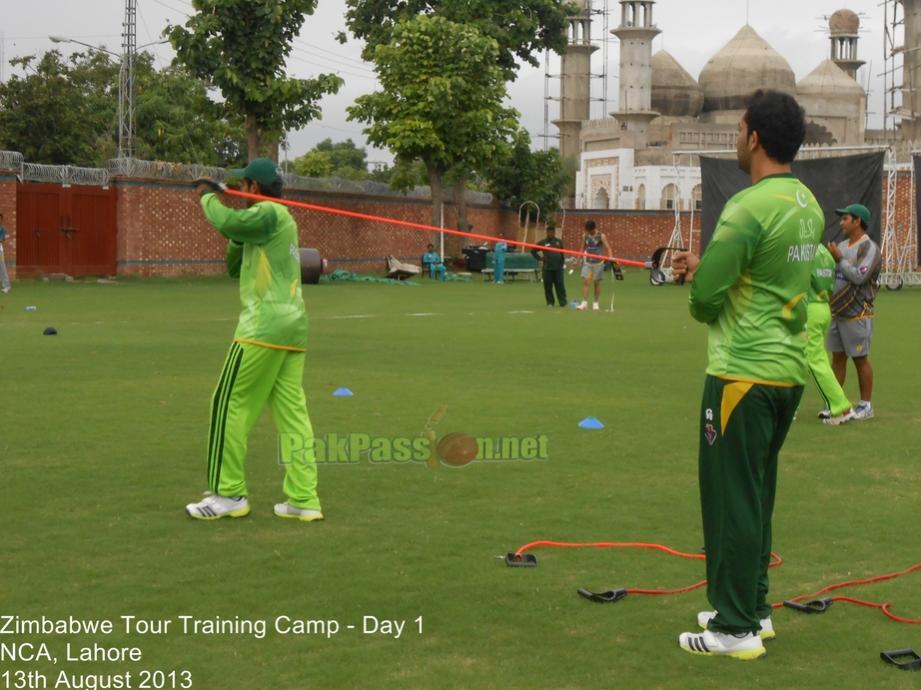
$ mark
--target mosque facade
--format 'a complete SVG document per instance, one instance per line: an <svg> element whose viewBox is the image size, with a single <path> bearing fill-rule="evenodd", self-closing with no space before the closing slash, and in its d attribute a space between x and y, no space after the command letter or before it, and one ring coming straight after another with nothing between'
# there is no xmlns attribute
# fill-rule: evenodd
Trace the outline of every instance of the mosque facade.
<svg viewBox="0 0 921 690"><path fill-rule="evenodd" d="M689 209L700 206L700 170L687 152L734 150L738 124L748 96L758 88L770 88L795 95L807 114L807 145L856 146L866 144L867 95L855 78L862 63L858 54L860 19L853 11L841 9L829 17L829 56L798 82L787 60L749 25L743 26L706 64L696 80L668 51L652 52L652 41L660 32L654 21L655 0L620 0L620 25L612 31L620 41L619 110L605 119L589 119L591 0L582 0L582 12L570 22L569 47L562 61L560 130L560 155L578 160L575 197L571 202L577 209Z"/></svg>

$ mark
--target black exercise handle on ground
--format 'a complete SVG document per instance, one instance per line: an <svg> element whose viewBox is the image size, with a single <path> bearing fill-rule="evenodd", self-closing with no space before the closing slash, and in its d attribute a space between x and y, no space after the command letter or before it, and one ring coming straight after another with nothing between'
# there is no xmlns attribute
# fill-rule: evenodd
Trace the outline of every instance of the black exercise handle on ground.
<svg viewBox="0 0 921 690"><path fill-rule="evenodd" d="M912 649L903 649L899 650L885 651L880 653L881 660L885 662L893 665L902 670L909 671L917 671L921 670L921 656ZM898 660L903 658L903 662Z"/></svg>
<svg viewBox="0 0 921 690"><path fill-rule="evenodd" d="M615 603L625 598L629 594L625 588L612 589L600 592L593 592L585 588L581 588L576 591L579 595L591 601L599 603Z"/></svg>
<svg viewBox="0 0 921 690"><path fill-rule="evenodd" d="M505 557L505 562L508 567L527 568L532 568L537 566L537 559L535 555L527 553L520 554L513 552L508 552Z"/></svg>
<svg viewBox="0 0 921 690"><path fill-rule="evenodd" d="M832 598L824 598L802 603L791 600L787 600L783 602L783 606L803 613L812 614L818 614L826 612L833 602Z"/></svg>

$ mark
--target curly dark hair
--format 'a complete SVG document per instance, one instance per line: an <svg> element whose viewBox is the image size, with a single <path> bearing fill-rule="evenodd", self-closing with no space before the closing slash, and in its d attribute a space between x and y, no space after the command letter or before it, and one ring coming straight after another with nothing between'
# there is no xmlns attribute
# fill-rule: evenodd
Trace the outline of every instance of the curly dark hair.
<svg viewBox="0 0 921 690"><path fill-rule="evenodd" d="M795 157L805 138L806 131L805 112L792 95L776 91L758 89L749 99L745 115L749 135L753 132L759 133L760 144L770 158L782 164L790 163Z"/></svg>
<svg viewBox="0 0 921 690"><path fill-rule="evenodd" d="M596 224L594 221L590 220L585 223L584 228L585 226L585 230L590 232L595 230L596 228Z"/></svg>

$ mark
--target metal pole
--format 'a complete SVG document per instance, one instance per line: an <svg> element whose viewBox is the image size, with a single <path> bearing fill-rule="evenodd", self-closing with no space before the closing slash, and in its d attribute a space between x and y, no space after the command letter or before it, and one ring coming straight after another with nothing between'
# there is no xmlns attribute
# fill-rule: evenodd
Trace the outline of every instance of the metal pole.
<svg viewBox="0 0 921 690"><path fill-rule="evenodd" d="M543 134L543 150L546 151L549 149L549 100L550 102L549 85L550 76L549 69L549 50L546 49L544 57L544 111Z"/></svg>
<svg viewBox="0 0 921 690"><path fill-rule="evenodd" d="M119 117L118 158L134 158L134 119L135 115L134 102L134 63L137 49L136 38L136 0L125 0L125 13L123 26L122 63L119 75Z"/></svg>
<svg viewBox="0 0 921 690"><path fill-rule="evenodd" d="M440 218L439 227L443 230L440 234L440 254L441 262L444 263L444 239L445 235L443 231L445 226L444 215L444 203L443 199L439 199L439 212Z"/></svg>

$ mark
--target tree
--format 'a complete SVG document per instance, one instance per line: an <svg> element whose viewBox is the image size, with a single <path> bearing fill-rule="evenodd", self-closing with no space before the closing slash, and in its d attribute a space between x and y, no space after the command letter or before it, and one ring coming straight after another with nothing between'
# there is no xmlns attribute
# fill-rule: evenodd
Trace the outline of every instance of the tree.
<svg viewBox="0 0 921 690"><path fill-rule="evenodd" d="M333 143L331 139L325 139L319 143L307 153L296 159L293 163L296 172L301 175L316 177L335 177L343 179L356 180L369 179L370 175L367 168L367 154L365 149L357 146L351 139L341 142Z"/></svg>
<svg viewBox="0 0 921 690"><path fill-rule="evenodd" d="M284 131L301 127L321 115L318 102L323 95L337 92L344 81L334 74L322 74L312 79L295 79L285 77L285 61L307 15L313 14L318 0L191 0L196 13L182 26L169 26L165 32L177 53L176 61L188 67L192 74L220 89L228 108L244 117L249 158L256 158L266 145L270 156L277 159L279 138Z"/></svg>
<svg viewBox="0 0 921 690"><path fill-rule="evenodd" d="M117 117L119 64L101 51L76 52L66 59L57 51L50 51L37 60L35 56L17 58L11 62L26 69L25 77L14 76L5 84L0 85L0 147L20 151L29 162L102 166L116 154L118 127ZM135 60L135 142L139 158L225 166L240 163L243 137L242 120L229 121L224 118L222 110L208 99L205 85L182 68L174 67L156 71L150 53L141 53Z"/></svg>
<svg viewBox="0 0 921 690"><path fill-rule="evenodd" d="M472 172L484 168L515 128L517 112L502 106L506 94L502 72L496 63L499 47L495 40L482 35L477 29L441 18L421 15L400 22L394 27L391 43L376 46L373 56L382 90L359 98L348 110L350 118L370 125L364 130L370 143L393 152L399 165L407 165L419 158L426 166L433 199L433 224L438 224L443 196L442 181L446 172L454 171L462 181Z"/></svg>
<svg viewBox="0 0 921 690"><path fill-rule="evenodd" d="M560 201L569 186L569 175L556 148L545 151L532 151L530 138L526 130L519 130L511 140L486 174L489 180L489 188L499 201L517 210L524 201L533 201L540 209L542 218L549 219L560 209Z"/></svg>
<svg viewBox="0 0 921 690"><path fill-rule="evenodd" d="M406 162L395 161L392 166L385 166L371 172L369 179L375 181L389 184L392 189L400 191L410 191L418 186L424 186L429 183L428 172L424 163L418 159Z"/></svg>
<svg viewBox="0 0 921 690"><path fill-rule="evenodd" d="M10 61L12 65L25 68L26 76L13 76L4 84L0 84L0 148L19 151L28 161L51 164L93 165L98 163L100 150L114 153L113 136L117 130L117 85L118 65L111 62L106 54L100 52L74 53L67 60L55 49L37 59L33 56L18 57Z"/></svg>
<svg viewBox="0 0 921 690"><path fill-rule="evenodd" d="M558 0L518 0L514 2L497 2L490 0L347 0L346 25L353 35L366 42L363 56L373 62L376 46L391 42L393 33L398 23L419 15L438 15L450 21L474 27L497 42L499 49L493 60L504 70L506 80L514 79L519 60L538 67L536 55L547 48L561 54L566 48L566 18L579 12L575 4ZM344 42L345 36L340 33L339 40Z"/></svg>
<svg viewBox="0 0 921 690"><path fill-rule="evenodd" d="M144 159L186 162L228 167L245 163L245 135L241 117L230 114L209 99L206 85L181 66L171 65L158 72L154 67L152 55L143 54L135 60L135 130L137 157Z"/></svg>

